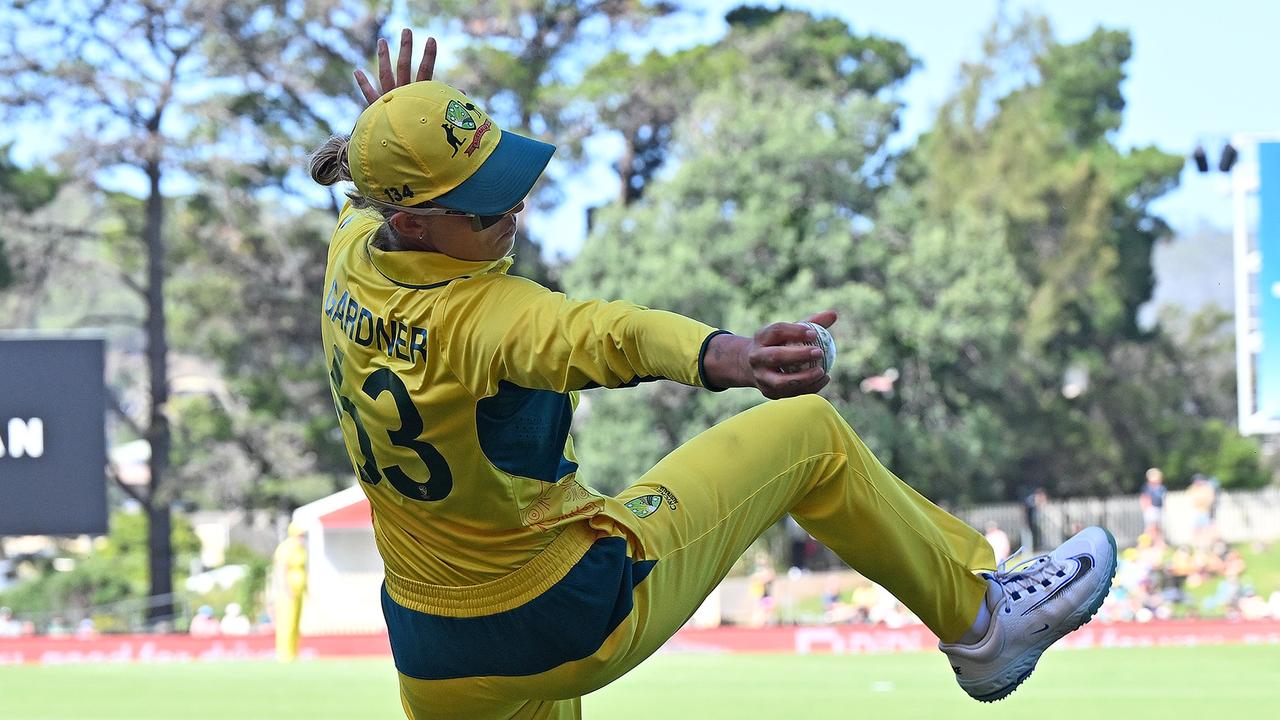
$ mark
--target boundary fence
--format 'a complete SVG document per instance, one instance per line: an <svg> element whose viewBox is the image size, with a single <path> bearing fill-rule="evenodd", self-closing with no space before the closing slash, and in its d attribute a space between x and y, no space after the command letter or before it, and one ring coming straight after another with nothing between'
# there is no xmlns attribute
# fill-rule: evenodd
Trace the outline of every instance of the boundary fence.
<svg viewBox="0 0 1280 720"><path fill-rule="evenodd" d="M1078 498L1051 500L1039 508L1033 525L1026 505L1018 503L988 505L955 511L956 515L981 531L990 520L996 522L1009 536L1015 548L1020 544L1028 549L1045 550L1056 546L1080 528L1091 525L1100 525L1109 529L1121 547L1134 546L1145 527L1138 495L1101 498ZM1220 538L1229 543L1260 541L1268 542L1280 539L1280 487L1251 491L1218 491L1212 518ZM1167 541L1175 546L1192 542L1195 512L1185 490L1167 493L1163 511L1163 525Z"/></svg>
<svg viewBox="0 0 1280 720"><path fill-rule="evenodd" d="M239 638L195 638L178 635L122 635L83 639L42 637L0 640L0 666L21 664L50 665L113 663L180 663L226 661L267 660L274 659L274 636L261 634ZM723 627L707 629L683 628L663 646L662 652L696 653L873 654L935 651L938 639L921 625L894 629L857 626L773 626L762 628ZM1179 620L1144 623L1092 623L1062 640L1057 647L1080 649L1109 647L1190 646L1237 644L1280 645L1280 620L1252 621ZM299 653L299 659L366 657L390 657L389 643L386 634L303 637Z"/></svg>

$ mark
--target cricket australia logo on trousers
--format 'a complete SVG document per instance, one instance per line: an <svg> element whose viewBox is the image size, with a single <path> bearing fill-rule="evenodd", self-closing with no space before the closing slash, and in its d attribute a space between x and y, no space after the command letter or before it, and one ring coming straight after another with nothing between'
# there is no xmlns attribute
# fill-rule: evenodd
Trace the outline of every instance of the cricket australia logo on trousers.
<svg viewBox="0 0 1280 720"><path fill-rule="evenodd" d="M625 506L630 510L639 518L644 518L649 516L661 507L663 502L662 496L654 494L638 497L626 502Z"/></svg>
<svg viewBox="0 0 1280 720"><path fill-rule="evenodd" d="M659 493L644 495L633 499L625 503L625 506L640 518L645 518L657 511L665 503L673 512L678 506L678 501L673 493L664 486L660 485L656 488Z"/></svg>

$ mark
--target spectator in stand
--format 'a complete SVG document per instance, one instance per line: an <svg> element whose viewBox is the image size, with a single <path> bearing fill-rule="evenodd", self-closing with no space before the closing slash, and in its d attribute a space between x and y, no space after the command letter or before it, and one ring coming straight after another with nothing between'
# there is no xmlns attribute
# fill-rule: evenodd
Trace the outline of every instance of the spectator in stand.
<svg viewBox="0 0 1280 720"><path fill-rule="evenodd" d="M1219 581L1214 593L1202 601L1202 609L1208 613L1215 613L1221 611L1230 616L1239 599L1243 596L1243 590L1237 578L1223 577Z"/></svg>
<svg viewBox="0 0 1280 720"><path fill-rule="evenodd" d="M75 632L76 637L82 639L97 637L98 633L95 622L91 617L84 617L77 625Z"/></svg>
<svg viewBox="0 0 1280 720"><path fill-rule="evenodd" d="M237 603L232 602L227 605L224 616L220 624L220 629L222 634L230 636L245 636L250 634L251 630L251 622L248 617L243 614L241 606Z"/></svg>
<svg viewBox="0 0 1280 720"><path fill-rule="evenodd" d="M919 624L919 620L899 601L893 596L881 588L877 588L877 601L870 609L868 618L872 624L892 629L897 629L910 625Z"/></svg>
<svg viewBox="0 0 1280 720"><path fill-rule="evenodd" d="M1238 603L1239 617L1244 620L1258 620L1267 619L1270 615L1268 601L1257 594L1252 587L1246 587Z"/></svg>
<svg viewBox="0 0 1280 720"><path fill-rule="evenodd" d="M854 621L856 617L856 609L853 604L842 599L842 590L840 580L833 574L826 581L823 588L822 599L825 623L834 624L846 623Z"/></svg>
<svg viewBox="0 0 1280 720"><path fill-rule="evenodd" d="M6 607L0 607L0 637L18 637L21 633L21 624L13 618L13 614L10 608Z"/></svg>
<svg viewBox="0 0 1280 720"><path fill-rule="evenodd" d="M1227 552L1223 559L1223 567L1222 572L1227 578L1238 579L1243 575L1247 568L1244 558L1239 551L1232 549Z"/></svg>
<svg viewBox="0 0 1280 720"><path fill-rule="evenodd" d="M1029 539L1029 549L1032 553L1044 546L1044 541L1042 523L1044 512L1048 503L1048 496L1043 487L1036 487L1033 492L1025 497L1023 502L1026 522L1030 538L1024 538L1023 545L1028 545Z"/></svg>
<svg viewBox="0 0 1280 720"><path fill-rule="evenodd" d="M73 631L72 626L61 616L55 616L51 621L45 633L51 637L59 637L71 635Z"/></svg>
<svg viewBox="0 0 1280 720"><path fill-rule="evenodd" d="M871 611L878 601L878 586L874 585L868 581L860 584L855 587L851 595L851 603L854 607L854 621L863 624L871 624Z"/></svg>
<svg viewBox="0 0 1280 720"><path fill-rule="evenodd" d="M1216 522L1216 518L1217 512L1221 498L1221 482L1217 477L1212 475L1207 477L1207 482L1213 493L1209 511L1211 524Z"/></svg>
<svg viewBox="0 0 1280 720"><path fill-rule="evenodd" d="M1186 546L1180 546L1174 552L1169 560L1168 575L1173 587L1176 592L1174 602L1185 603L1189 600L1186 591L1189 578L1198 572L1193 553Z"/></svg>
<svg viewBox="0 0 1280 720"><path fill-rule="evenodd" d="M808 570L810 534L788 513L784 518L785 528L789 549L790 569Z"/></svg>
<svg viewBox="0 0 1280 720"><path fill-rule="evenodd" d="M773 595L773 588L775 577L768 554L763 551L756 553L754 569L749 578L748 587L749 596L753 602L750 623L751 627L758 627L773 623L773 615L775 599Z"/></svg>
<svg viewBox="0 0 1280 720"><path fill-rule="evenodd" d="M1216 538L1216 532L1213 522L1213 509L1216 502L1216 489L1207 476L1198 473L1193 476L1193 480L1187 491L1187 497L1192 509L1193 543L1198 546L1205 547L1212 543Z"/></svg>
<svg viewBox="0 0 1280 720"><path fill-rule="evenodd" d="M1163 506L1167 490L1164 485L1164 474L1159 468L1153 467L1146 470L1146 484L1141 493L1139 499L1143 514L1144 532L1161 541L1163 540Z"/></svg>
<svg viewBox="0 0 1280 720"><path fill-rule="evenodd" d="M1220 608L1224 610L1228 618L1236 619L1242 616L1246 607L1250 604L1250 599L1255 593L1249 581L1244 577L1247 567L1242 555L1233 548L1222 553L1218 567L1222 577L1213 596L1205 600L1205 607L1209 610Z"/></svg>
<svg viewBox="0 0 1280 720"><path fill-rule="evenodd" d="M212 607L208 605L202 605L190 622L189 631L190 635L197 637L206 637L215 636L221 633L219 621L214 616L214 612Z"/></svg>
<svg viewBox="0 0 1280 720"><path fill-rule="evenodd" d="M998 525L995 521L988 521L985 527L986 531L985 536L988 542L992 547L997 560L1002 560L1009 557L1011 553L1011 542L1008 536Z"/></svg>

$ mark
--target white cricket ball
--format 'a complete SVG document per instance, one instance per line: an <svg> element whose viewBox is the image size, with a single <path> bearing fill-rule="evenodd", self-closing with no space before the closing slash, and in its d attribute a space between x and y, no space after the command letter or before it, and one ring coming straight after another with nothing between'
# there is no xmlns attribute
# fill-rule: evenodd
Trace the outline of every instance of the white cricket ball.
<svg viewBox="0 0 1280 720"><path fill-rule="evenodd" d="M825 373L829 373L834 364L836 357L836 347L833 339L827 328L812 322L799 323L808 326L815 330L817 334L817 340L791 344L798 344L816 346L822 348L823 354L821 359L822 367ZM791 366L783 368L784 372L794 373L815 366L817 360L798 366Z"/></svg>

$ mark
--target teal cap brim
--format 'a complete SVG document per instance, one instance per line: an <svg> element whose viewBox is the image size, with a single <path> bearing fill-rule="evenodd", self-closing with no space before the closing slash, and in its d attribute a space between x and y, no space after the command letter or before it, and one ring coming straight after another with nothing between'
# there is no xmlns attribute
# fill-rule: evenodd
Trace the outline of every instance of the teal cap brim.
<svg viewBox="0 0 1280 720"><path fill-rule="evenodd" d="M482 215L496 215L504 213L523 201L547 165L556 148L550 144L512 133L504 131L492 153L472 175L455 188L432 199L434 203L447 208Z"/></svg>

